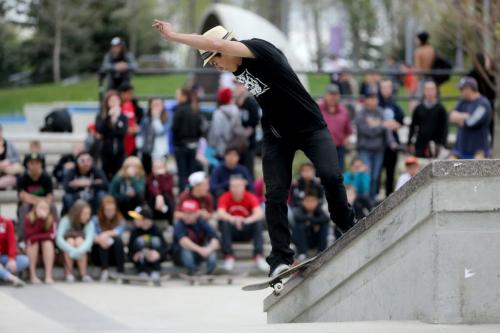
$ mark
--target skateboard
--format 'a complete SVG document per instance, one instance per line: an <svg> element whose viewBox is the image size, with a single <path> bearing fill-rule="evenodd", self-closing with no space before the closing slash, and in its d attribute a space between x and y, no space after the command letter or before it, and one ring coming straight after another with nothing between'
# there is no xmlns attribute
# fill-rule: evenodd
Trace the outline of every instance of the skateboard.
<svg viewBox="0 0 500 333"><path fill-rule="evenodd" d="M199 274L191 275L183 273L179 273L180 278L189 282L191 286L197 285L208 284L212 284L217 281L225 281L229 286L233 283L235 275L227 272L220 272L213 274Z"/></svg>
<svg viewBox="0 0 500 333"><path fill-rule="evenodd" d="M262 282L253 284L246 285L242 287L242 290L247 291L252 291L261 290L269 287L273 289L273 293L277 296L280 294L284 287L284 283L283 280L305 270L317 257L317 256L310 258L299 264L292 267L276 276L268 279Z"/></svg>
<svg viewBox="0 0 500 333"><path fill-rule="evenodd" d="M115 273L117 274L110 274L110 278L113 280L118 281L119 283L128 284L136 282L134 283L141 283L153 286L161 286L162 282L166 281L166 280L170 279L170 275L166 275L160 276L160 279L156 280L154 280L149 277L142 277L137 275L125 274L121 274Z"/></svg>

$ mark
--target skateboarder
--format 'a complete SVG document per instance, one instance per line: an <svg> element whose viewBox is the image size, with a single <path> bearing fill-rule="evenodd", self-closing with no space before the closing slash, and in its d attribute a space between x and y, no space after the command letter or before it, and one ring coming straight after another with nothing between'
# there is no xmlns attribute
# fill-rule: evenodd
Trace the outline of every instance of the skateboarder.
<svg viewBox="0 0 500 333"><path fill-rule="evenodd" d="M264 136L262 149L264 180L266 184L266 216L272 247L271 255L266 259L270 266L270 276L274 276L288 269L292 263L294 254L290 247L291 234L288 226L287 211L287 198L291 183L293 158L296 151L301 149L314 165L325 189L331 218L336 225L345 233L354 223L354 214L347 200L342 174L338 166L336 149L317 104L303 86L289 64L284 54L271 43L260 39L236 40L231 33L221 26L214 27L202 35L178 33L174 31L170 23L155 20L153 25L167 41L175 42L187 45L199 50L204 65L210 64L220 71L230 71L255 97L263 110L262 125Z"/></svg>

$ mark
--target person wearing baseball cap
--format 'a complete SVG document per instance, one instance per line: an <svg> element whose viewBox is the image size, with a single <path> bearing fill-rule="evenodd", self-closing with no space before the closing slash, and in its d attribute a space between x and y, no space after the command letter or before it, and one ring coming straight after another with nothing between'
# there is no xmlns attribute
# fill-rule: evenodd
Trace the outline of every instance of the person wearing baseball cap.
<svg viewBox="0 0 500 333"><path fill-rule="evenodd" d="M149 277L153 280L160 280L161 263L165 258L168 249L167 244L160 229L153 223L153 211L147 206L139 206L133 211L128 211L128 215L134 219L135 227L132 229L129 242L129 258L134 264L139 276L145 277Z"/></svg>
<svg viewBox="0 0 500 333"><path fill-rule="evenodd" d="M455 108L450 114L449 118L451 122L459 127L457 133L453 155L461 159L473 159L476 154L487 157L491 156L490 142L489 137L490 132L489 128L492 117L492 112L491 105L487 99L479 93L477 81L471 77L463 77L460 81L458 86L462 97L457 104Z"/></svg>
<svg viewBox="0 0 500 333"><path fill-rule="evenodd" d="M129 82L131 79L132 73L136 71L138 67L133 54L127 51L125 41L117 36L112 38L110 45L110 50L104 56L100 69L100 73L106 76L107 83L106 86L106 91L111 90L116 90L124 82Z"/></svg>
<svg viewBox="0 0 500 333"><path fill-rule="evenodd" d="M179 195L178 202L175 213L174 218L177 219L183 219L183 213L180 208L183 202L187 200L192 200L196 201L199 205L201 218L206 221L210 220L214 211L214 201L212 196L209 190L209 185L207 177L204 171L198 171L193 173L188 177L188 181L189 187Z"/></svg>
<svg viewBox="0 0 500 333"><path fill-rule="evenodd" d="M202 263L206 263L206 274L212 274L216 267L217 263L217 255L216 251L219 249L220 245L216 232L207 222L201 218L200 206L197 200L188 199L179 204L179 208L182 213L182 217L176 223L174 227L174 242L173 246L174 258L177 264L184 267L189 275L195 274Z"/></svg>
<svg viewBox="0 0 500 333"><path fill-rule="evenodd" d="M418 160L417 157L411 155L406 158L405 162L406 172L400 175L400 176L397 182L395 190L397 190L400 188L420 171L420 165Z"/></svg>
<svg viewBox="0 0 500 333"><path fill-rule="evenodd" d="M336 147L330 135L317 103L307 91L290 65L284 53L270 42L257 38L237 40L231 31L222 26L216 26L200 35L177 33L169 22L155 20L152 27L157 29L162 37L168 41L187 45L198 50L204 65L210 64L220 71L230 71L254 96L262 109L263 147L263 162L264 180L267 186L266 216L272 249L267 261L271 267L270 276L274 276L288 269L294 260L294 252L290 247L290 231L288 227L287 208L287 197L291 182L292 167L295 151L302 149L316 167L324 187L332 220L344 233L354 225L354 213L347 199L341 172L338 166Z"/></svg>

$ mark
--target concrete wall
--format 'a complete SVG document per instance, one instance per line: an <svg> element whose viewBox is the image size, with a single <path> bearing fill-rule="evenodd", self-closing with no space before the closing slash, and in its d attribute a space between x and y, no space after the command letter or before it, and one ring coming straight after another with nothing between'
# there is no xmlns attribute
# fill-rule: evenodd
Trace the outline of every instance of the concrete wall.
<svg viewBox="0 0 500 333"><path fill-rule="evenodd" d="M431 163L414 179L376 208L374 212L323 254L315 265L302 275L287 282L283 295L277 296L271 295L264 301L269 323L289 322L361 321L372 320L418 320L430 323L465 324L490 323L500 323L500 223L500 161L448 161Z"/></svg>

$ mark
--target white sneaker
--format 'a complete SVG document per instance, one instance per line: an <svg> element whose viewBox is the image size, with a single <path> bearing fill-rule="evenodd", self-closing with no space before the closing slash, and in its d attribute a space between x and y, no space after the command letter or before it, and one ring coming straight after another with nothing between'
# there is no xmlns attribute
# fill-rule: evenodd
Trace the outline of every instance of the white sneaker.
<svg viewBox="0 0 500 333"><path fill-rule="evenodd" d="M223 266L224 270L228 271L232 271L234 270L235 262L235 258L233 257L228 256L224 261L224 262Z"/></svg>
<svg viewBox="0 0 500 333"><path fill-rule="evenodd" d="M109 278L109 271L107 270L103 270L101 273L100 278L100 282L103 283L107 282Z"/></svg>
<svg viewBox="0 0 500 333"><path fill-rule="evenodd" d="M147 273L146 272L142 272L138 274L139 278L147 279L149 277Z"/></svg>
<svg viewBox="0 0 500 333"><path fill-rule="evenodd" d="M289 269L290 269L291 266L286 264L280 264L271 272L270 276L271 278L276 276Z"/></svg>
<svg viewBox="0 0 500 333"><path fill-rule="evenodd" d="M297 258L298 261L300 262L304 262L307 258L306 254L299 254Z"/></svg>
<svg viewBox="0 0 500 333"><path fill-rule="evenodd" d="M160 272L158 271L153 271L152 273L151 271L150 278L155 281L159 281L160 279Z"/></svg>
<svg viewBox="0 0 500 333"><path fill-rule="evenodd" d="M67 283L73 283L75 282L75 278L73 274L67 274L65 279Z"/></svg>
<svg viewBox="0 0 500 333"><path fill-rule="evenodd" d="M268 274L270 267L264 258L265 257L260 256L256 256L255 259L256 265L259 270Z"/></svg>
<svg viewBox="0 0 500 333"><path fill-rule="evenodd" d="M92 277L88 275L84 275L82 278L82 282L86 283L90 283L94 282L93 278Z"/></svg>

